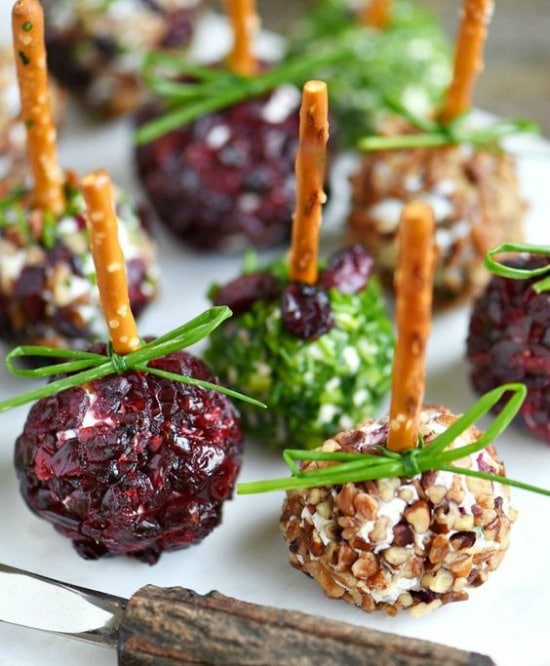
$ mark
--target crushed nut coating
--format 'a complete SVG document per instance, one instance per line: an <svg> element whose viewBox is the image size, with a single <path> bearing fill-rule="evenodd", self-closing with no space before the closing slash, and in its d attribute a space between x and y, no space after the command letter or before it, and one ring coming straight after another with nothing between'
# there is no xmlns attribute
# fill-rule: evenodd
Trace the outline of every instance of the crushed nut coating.
<svg viewBox="0 0 550 666"><path fill-rule="evenodd" d="M289 563L318 581L327 596L342 599L367 611L382 610L392 616L402 609L409 609L413 615L421 615L449 602L468 599L468 589L483 584L500 563L508 546L510 528L517 514L509 505L509 490L507 486L468 476L439 471L422 473L411 478L396 478L288 491L283 507L280 525L289 548ZM372 452L387 440L388 419L366 421L355 429L340 433L322 445L322 451ZM423 407L421 418L421 432L427 445L457 419L446 407ZM504 476L504 468L491 444L485 449L459 461L458 466L487 471ZM481 433L472 426L456 439L450 447L455 448L476 441ZM334 463L305 462L302 470Z"/></svg>
<svg viewBox="0 0 550 666"><path fill-rule="evenodd" d="M523 220L526 206L519 193L517 170L514 159L496 148L491 151L461 145L444 148L384 151L365 154L359 169L352 177L352 207L347 223L347 241L362 242L373 255L376 268L384 283L391 287L397 258L397 231L403 206L411 200L422 200L432 206L436 220L436 243L438 254L434 284L434 302L437 307L450 305L478 294L488 281L489 274L483 265L484 254L503 240L520 242L523 237ZM387 134L395 133L395 128L387 127Z"/></svg>

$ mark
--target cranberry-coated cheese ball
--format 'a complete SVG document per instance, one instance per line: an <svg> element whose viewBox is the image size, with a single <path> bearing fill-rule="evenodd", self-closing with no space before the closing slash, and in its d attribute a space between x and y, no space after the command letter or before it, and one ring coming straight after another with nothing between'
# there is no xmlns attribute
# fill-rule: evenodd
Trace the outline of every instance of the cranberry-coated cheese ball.
<svg viewBox="0 0 550 666"><path fill-rule="evenodd" d="M67 200L66 210L59 218L35 209L29 213L25 193L17 193L0 201L0 338L11 344L35 344L56 347L84 348L90 341L106 335L106 327L101 308L84 214L84 202L81 195L70 183L65 188ZM155 246L132 201L119 189L114 193L119 223L119 237L125 256L130 302L134 315L138 316L156 295L158 275Z"/></svg>
<svg viewBox="0 0 550 666"><path fill-rule="evenodd" d="M438 253L434 283L435 306L451 305L479 293L490 278L482 262L487 251L502 241L521 241L523 237L523 219L526 207L520 195L515 162L512 157L496 149L490 152L460 145L445 148L383 151L363 155L359 170L352 177L352 204L347 223L347 237L350 242L362 242L373 255L376 269L385 284L391 287L397 259L397 234L401 212L407 201L421 200L433 206L436 221L436 242Z"/></svg>
<svg viewBox="0 0 550 666"><path fill-rule="evenodd" d="M193 20L200 0L77 0L44 0L46 27L46 44L48 52L48 67L57 80L86 106L106 116L115 116L132 111L145 100L146 92L140 81L140 71L144 56L151 51L181 49L189 44L193 31Z"/></svg>
<svg viewBox="0 0 550 666"><path fill-rule="evenodd" d="M292 86L283 84L262 98L247 100L206 116L139 147L137 151L137 167L139 178L158 217L176 236L199 250L238 252L248 247L263 248L280 244L289 239L295 198L294 163L298 142L300 91ZM159 111L150 108L140 113L139 124L152 119Z"/></svg>
<svg viewBox="0 0 550 666"><path fill-rule="evenodd" d="M516 514L509 504L508 486L476 478L440 471L427 472L408 478L398 478L288 491L282 512L281 527L288 545L291 564L315 579L329 597L340 598L367 611L382 610L393 616L402 609L410 609L413 614L422 614L446 603L467 599L468 589L483 584L491 571L498 567L508 547L509 531ZM376 448L387 443L388 419L366 421L355 429L343 432L323 444L321 451L376 452ZM445 430L458 418L444 407L428 406L421 411L420 433L428 447L433 438ZM491 445L459 462L462 466L504 476L504 468ZM471 426L452 443L451 449L476 441L481 434ZM305 462L302 469L328 464L320 462Z"/></svg>
<svg viewBox="0 0 550 666"><path fill-rule="evenodd" d="M151 374L132 371L121 375L112 375L40 400L32 407L23 430L16 443L15 462L22 494L30 509L53 524L58 531L71 539L78 553L89 560L109 555L127 555L151 564L155 563L162 552L186 547L203 539L221 520L223 502L231 496L242 457L243 437L236 411L227 397L216 391L159 378ZM186 352L180 351L151 362L152 367L212 382L216 381L204 363Z"/></svg>
<svg viewBox="0 0 550 666"><path fill-rule="evenodd" d="M493 275L486 288L473 305L469 325L466 354L470 365L470 379L477 392L482 393L510 381L520 381L527 386L527 396L520 409L518 416L519 422L534 434L550 443L550 291L538 293L532 288L536 278L517 280ZM530 270L543 267L549 264L548 258L534 255L523 255L515 259L506 260L506 264L517 269Z"/></svg>

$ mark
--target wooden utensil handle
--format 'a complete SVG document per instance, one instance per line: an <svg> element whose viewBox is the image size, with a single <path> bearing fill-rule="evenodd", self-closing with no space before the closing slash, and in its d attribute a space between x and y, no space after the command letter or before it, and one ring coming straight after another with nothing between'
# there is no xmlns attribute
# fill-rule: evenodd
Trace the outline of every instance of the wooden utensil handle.
<svg viewBox="0 0 550 666"><path fill-rule="evenodd" d="M177 664L251 666L399 666L489 666L495 664L489 657L422 640L403 637L312 615L239 601L214 591L203 596L183 588L161 588L146 585L130 599L120 631L119 662L122 666L173 666Z"/></svg>

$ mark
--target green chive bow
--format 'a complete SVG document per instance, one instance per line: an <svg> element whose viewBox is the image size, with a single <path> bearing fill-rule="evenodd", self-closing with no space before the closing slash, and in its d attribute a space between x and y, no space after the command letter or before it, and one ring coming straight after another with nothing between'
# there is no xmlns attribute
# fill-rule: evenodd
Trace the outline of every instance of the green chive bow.
<svg viewBox="0 0 550 666"><path fill-rule="evenodd" d="M167 109L164 115L145 124L136 130L135 139L138 145L147 143L198 118L251 98L260 97L284 83L301 84L322 67L343 63L352 56L351 48L341 46L337 48L333 46L305 56L294 56L262 73L251 77L241 76L222 68L217 69L188 62L180 55L152 52L145 57L142 73L143 82L166 103ZM180 81L181 77L191 77L193 81Z"/></svg>
<svg viewBox="0 0 550 666"><path fill-rule="evenodd" d="M237 392L217 384L149 366L149 362L185 348L199 341L208 335L233 313L227 306L212 307L185 324L145 344L135 351L123 356L114 353L109 346L105 354L84 351L35 346L18 346L9 353L5 361L10 372L17 376L39 379L66 373L74 373L67 377L60 378L37 389L0 402L0 412L53 395L61 391L88 383L112 374L121 374L128 371L146 372L168 380L190 384L217 391L260 407L266 407L263 403ZM51 358L55 360L54 364L37 368L21 368L16 366L15 360L22 357L36 357ZM67 359L62 362L56 362L61 359Z"/></svg>
<svg viewBox="0 0 550 666"><path fill-rule="evenodd" d="M542 255L550 258L550 246L515 243L503 243L490 250L485 257L484 263L486 268L494 274L498 276L513 279L528 279L542 275L548 276L534 283L532 287L536 293L540 294L546 291L550 291L550 264L536 268L530 269L524 269L516 268L500 263L493 258L496 254L511 253L527 253L533 255Z"/></svg>
<svg viewBox="0 0 550 666"><path fill-rule="evenodd" d="M504 139L518 134L539 132L539 127L535 122L525 119L508 119L498 120L485 127L477 128L467 126L468 114L464 115L449 123L442 123L414 115L397 101L386 98L385 103L387 107L408 121L411 125L420 130L420 134L407 134L392 136L368 136L358 140L358 149L366 152L382 150L396 150L418 148L432 148L462 144L485 147L498 145Z"/></svg>
<svg viewBox="0 0 550 666"><path fill-rule="evenodd" d="M295 450L285 449L282 457L292 473L291 477L237 484L237 491L240 495L292 489L338 485L387 478L409 478L428 471L445 471L488 480L549 496L550 491L491 473L459 467L451 464L455 461L478 452L494 441L506 428L517 414L527 394L525 385L518 383L510 383L497 388L485 394L447 429L427 445L421 441L419 447L399 453L390 451L384 446L379 447L376 453L325 452L317 450ZM451 449L449 445L480 418L487 414L508 391L513 394L485 433L475 442ZM338 464L318 469L302 470L297 463L305 460L318 462L323 461Z"/></svg>

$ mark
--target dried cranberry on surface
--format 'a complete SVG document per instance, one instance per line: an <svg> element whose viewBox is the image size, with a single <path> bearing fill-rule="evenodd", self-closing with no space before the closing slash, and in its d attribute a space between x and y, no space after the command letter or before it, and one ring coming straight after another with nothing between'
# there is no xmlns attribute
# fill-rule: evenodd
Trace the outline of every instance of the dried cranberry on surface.
<svg viewBox="0 0 550 666"><path fill-rule="evenodd" d="M484 393L507 382L517 381L525 383L529 392L519 412L519 419L531 432L550 443L550 292L536 293L531 287L537 279L517 280L494 276L485 291L474 304L469 325L466 354L470 364L470 379L477 392ZM517 268L530 269L549 264L547 259L533 255L528 257L523 257L508 263Z"/></svg>
<svg viewBox="0 0 550 666"><path fill-rule="evenodd" d="M373 271L374 263L372 256L362 244L355 244L344 248L333 254L325 268L321 271L318 282L327 289L335 288L344 293L352 294L363 290L367 285Z"/></svg>
<svg viewBox="0 0 550 666"><path fill-rule="evenodd" d="M273 275L265 272L256 272L241 275L222 286L214 293L212 300L214 305L225 305L229 307L235 315L243 313L250 309L253 303L259 300L271 301L276 298L280 291L279 283Z"/></svg>
<svg viewBox="0 0 550 666"><path fill-rule="evenodd" d="M22 495L31 510L52 523L57 530L72 540L76 550L83 558L94 559L106 555L127 555L151 564L155 563L163 551L182 548L201 541L221 522L223 502L231 497L240 467L243 448L243 435L238 415L228 398L219 392L160 378L148 373L130 371L122 375L112 375L93 382L86 388L73 388L37 402L32 408L15 448L15 463ZM212 382L216 381L204 362L182 351L152 362L152 366Z"/></svg>
<svg viewBox="0 0 550 666"><path fill-rule="evenodd" d="M284 288L281 299L281 310L283 327L288 333L307 340L313 340L328 332L334 325L334 320L330 300L325 289L316 285L311 285L300 282L292 282Z"/></svg>

